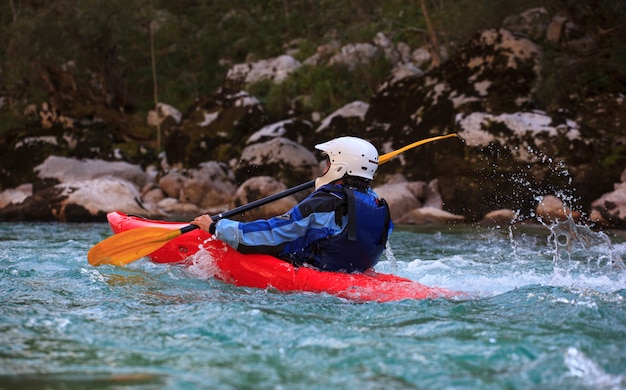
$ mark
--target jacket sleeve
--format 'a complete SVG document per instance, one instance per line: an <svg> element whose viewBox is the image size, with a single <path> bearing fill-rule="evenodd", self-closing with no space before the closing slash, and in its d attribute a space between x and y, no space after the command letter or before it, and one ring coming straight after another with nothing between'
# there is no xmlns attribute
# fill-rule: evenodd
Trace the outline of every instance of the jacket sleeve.
<svg viewBox="0 0 626 390"><path fill-rule="evenodd" d="M245 223L224 219L217 222L216 227L216 237L242 253L264 253L276 256L291 253L308 246L313 242L333 234L341 232L341 217L336 219L336 211L341 209L342 199L334 194L317 191L285 214L276 217Z"/></svg>

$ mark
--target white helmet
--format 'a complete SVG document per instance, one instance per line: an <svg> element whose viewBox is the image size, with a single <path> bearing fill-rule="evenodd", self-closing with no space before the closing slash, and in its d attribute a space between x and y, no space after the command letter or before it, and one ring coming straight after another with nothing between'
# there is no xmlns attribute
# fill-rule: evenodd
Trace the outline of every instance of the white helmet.
<svg viewBox="0 0 626 390"><path fill-rule="evenodd" d="M378 165L378 154L377 150L371 143L359 138L346 136L334 139L324 143L316 145L315 148L327 154L329 161L328 167L321 176L316 179L315 184L316 189L323 185L330 183L341 178L346 175L355 176L367 179L372 180L377 169Z"/></svg>

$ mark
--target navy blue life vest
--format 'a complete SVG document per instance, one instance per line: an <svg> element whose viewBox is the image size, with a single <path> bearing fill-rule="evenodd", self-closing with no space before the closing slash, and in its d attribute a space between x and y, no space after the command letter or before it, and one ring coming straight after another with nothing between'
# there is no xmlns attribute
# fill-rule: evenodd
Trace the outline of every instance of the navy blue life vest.
<svg viewBox="0 0 626 390"><path fill-rule="evenodd" d="M340 234L316 241L307 251L309 255L306 262L322 270L333 271L362 272L373 267L377 264L386 244L390 220L389 207L383 199L377 199L372 195L365 192L338 185L329 185L322 189L337 194L341 194L347 204L347 210L348 220L347 225Z"/></svg>

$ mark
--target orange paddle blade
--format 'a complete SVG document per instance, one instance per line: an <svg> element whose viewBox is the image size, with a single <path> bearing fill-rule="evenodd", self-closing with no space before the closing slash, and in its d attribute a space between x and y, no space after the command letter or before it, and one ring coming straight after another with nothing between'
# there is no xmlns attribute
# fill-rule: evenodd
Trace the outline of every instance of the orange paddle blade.
<svg viewBox="0 0 626 390"><path fill-rule="evenodd" d="M181 229L174 230L160 227L144 227L130 230L116 234L104 240L92 247L88 253L88 262L92 265L97 266L103 264L111 264L121 266L132 262L157 250L167 243L168 241L181 235Z"/></svg>
<svg viewBox="0 0 626 390"><path fill-rule="evenodd" d="M421 140L406 146L394 151L387 153L383 155L379 156L379 164L383 164L389 161L389 160L397 155L402 153L408 150L427 143L448 138L455 137L458 135L455 133L451 133L451 134L439 136Z"/></svg>

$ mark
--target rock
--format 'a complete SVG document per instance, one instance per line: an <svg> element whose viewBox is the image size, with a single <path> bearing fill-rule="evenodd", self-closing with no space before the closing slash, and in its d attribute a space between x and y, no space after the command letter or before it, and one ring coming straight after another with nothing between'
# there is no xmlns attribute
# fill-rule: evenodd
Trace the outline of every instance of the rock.
<svg viewBox="0 0 626 390"><path fill-rule="evenodd" d="M184 173L177 170L170 171L159 180L159 185L162 191L170 198L176 199L182 203L189 203L197 205L200 209L204 209L208 210L218 208L223 208L230 203L232 196L236 189L234 182L234 176L232 172L226 164L213 161L200 164L199 168L187 170Z"/></svg>
<svg viewBox="0 0 626 390"><path fill-rule="evenodd" d="M235 174L236 180L242 182L250 178L257 176L270 176L281 182L289 186L297 185L309 180L317 175L319 169L317 160L314 154L307 149L291 140L282 137L278 137L266 142L249 145L245 148L241 155L239 162L235 168Z"/></svg>
<svg viewBox="0 0 626 390"><path fill-rule="evenodd" d="M418 199L414 191L410 189L408 181L403 183L387 184L374 188L374 190L379 197L384 199L388 203L390 210L391 218L394 222L411 211L422 206L422 204ZM427 186L425 182L423 186Z"/></svg>
<svg viewBox="0 0 626 390"><path fill-rule="evenodd" d="M487 213L479 223L480 225L489 226L505 226L510 225L516 222L518 218L518 213L510 209L499 209Z"/></svg>
<svg viewBox="0 0 626 390"><path fill-rule="evenodd" d="M63 189L61 196L67 196L58 210L58 220L63 221L81 221L85 219L97 219L109 212L117 210L127 214L152 214L153 209L151 205L147 205L142 202L140 194L135 184L121 178L103 177L92 180L59 184L57 187ZM82 208L88 212L88 216L80 216L81 213L74 210L70 212L70 209L77 209ZM90 215L95 218L89 218Z"/></svg>
<svg viewBox="0 0 626 390"><path fill-rule="evenodd" d="M248 179L237 189L231 203L231 208L234 208L284 191L288 188L283 184L268 176L261 176ZM283 214L292 208L297 204L297 199L292 195L256 208L249 211L234 219L246 221L269 218Z"/></svg>
<svg viewBox="0 0 626 390"><path fill-rule="evenodd" d="M339 51L341 47L341 43L337 40L333 40L328 43L323 45L318 46L315 53L307 59L303 61L303 64L309 66L316 66L321 64L326 61Z"/></svg>
<svg viewBox="0 0 626 390"><path fill-rule="evenodd" d="M419 67L412 63L402 63L394 66L393 71L392 69L391 79L390 83L394 83L405 78L413 76L417 77L422 76L425 74Z"/></svg>
<svg viewBox="0 0 626 390"><path fill-rule="evenodd" d="M432 56L429 50L425 47L421 47L414 50L411 54L411 59L419 69L428 69L432 61Z"/></svg>
<svg viewBox="0 0 626 390"><path fill-rule="evenodd" d="M516 34L522 34L535 41L539 40L545 36L550 22L550 16L547 10L541 6L537 8L533 8L521 13L507 17L503 22L502 27Z"/></svg>
<svg viewBox="0 0 626 390"><path fill-rule="evenodd" d="M428 185L426 188L426 192L424 198L425 198L423 207L430 207L439 209L443 209L443 205L444 205L442 197L439 191L439 182L436 178L428 183Z"/></svg>
<svg viewBox="0 0 626 390"><path fill-rule="evenodd" d="M409 76L395 82L389 80L383 83L369 102L370 106L360 127L355 127L355 134L366 134L368 139L383 152L396 150L417 140L441 134L461 133L456 115L477 112L496 116L500 113L515 113L532 101L537 83L541 76L541 48L531 41L501 29L481 32L460 48L445 62L422 76ZM414 152L404 153L385 166L385 170L401 171L411 181L428 181L438 177L442 199L451 212L464 215L472 220L478 220L495 206L485 198L496 196L499 201L497 208L512 208L519 195L510 193L510 174L518 168L519 161L506 158L514 142L508 144L502 152L479 146L473 149L459 140L451 139L424 145ZM501 127L494 126L490 138L509 133ZM501 181L491 179L502 177Z"/></svg>
<svg viewBox="0 0 626 390"><path fill-rule="evenodd" d="M478 147L486 147L492 143L496 143L510 150L517 160L525 162L535 162L539 153L550 156L567 150L573 151L578 147L583 147L584 143L581 136L578 124L572 120L567 120L560 124L555 125L553 118L542 112L518 112L510 114L493 115L485 113L475 112L468 115L458 114L456 120L460 128L459 135L469 146ZM554 149L558 142L559 150ZM516 145L510 148L509 145Z"/></svg>
<svg viewBox="0 0 626 390"><path fill-rule="evenodd" d="M342 136L346 136L346 130L362 124L369 107L368 103L360 101L355 101L345 105L326 117L315 131L316 135L315 140L316 142L323 142Z"/></svg>
<svg viewBox="0 0 626 390"><path fill-rule="evenodd" d="M553 195L542 196L536 208L536 216L543 220L553 222L566 220L571 217L575 221L579 221L581 216L581 212L573 211L564 205L562 200Z"/></svg>
<svg viewBox="0 0 626 390"><path fill-rule="evenodd" d="M367 43L358 43L356 44L348 44L342 47L339 53L335 54L329 61L329 65L338 65L336 64L345 65L350 70L354 70L358 64L369 64L381 51L374 45Z"/></svg>
<svg viewBox="0 0 626 390"><path fill-rule="evenodd" d="M182 173L176 170L173 170L164 175L159 181L159 185L161 189L167 196L171 198L180 199L181 194L184 184L187 179Z"/></svg>
<svg viewBox="0 0 626 390"><path fill-rule="evenodd" d="M214 93L197 101L185 114L179 127L171 127L172 131L166 134L165 145L165 150L168 162L171 166L181 168L195 168L200 164L207 161L216 161L227 162L240 156L245 140L256 130L261 128L267 124L267 116L259 100L245 91L239 91L235 92L227 89L221 89Z"/></svg>
<svg viewBox="0 0 626 390"><path fill-rule="evenodd" d="M12 189L8 189L0 193L0 210L10 204L17 204L21 203L28 197L32 195L33 191L33 184L27 183Z"/></svg>
<svg viewBox="0 0 626 390"><path fill-rule="evenodd" d="M200 169L190 170L188 179L184 181L180 195L180 200L184 203L192 203L197 205L202 209L208 209L223 208L230 203L233 194L236 190L236 186L234 183L234 175L225 164L213 161L201 164Z"/></svg>
<svg viewBox="0 0 626 390"><path fill-rule="evenodd" d="M110 132L102 122L85 124L81 121L80 126L67 129L59 129L57 125L49 129L32 130L27 131L16 129L9 130L3 138L6 143L2 143L0 153L0 188L12 188L27 182L32 182L37 179L34 168L43 163L51 155L81 158L111 159L112 155L113 140Z"/></svg>
<svg viewBox="0 0 626 390"><path fill-rule="evenodd" d="M392 220L400 220L406 215L416 208L437 209L442 209L443 205L440 195L437 190L437 179L428 184L426 182L416 181L411 182L403 181L401 177L395 176L385 184L375 187L374 190L380 197L385 199L389 205Z"/></svg>
<svg viewBox="0 0 626 390"><path fill-rule="evenodd" d="M287 138L297 143L302 144L307 137L308 139L313 127L312 123L308 121L292 119L285 120L270 124L265 126L251 135L246 142L247 146L249 144L265 142L275 138L282 137Z"/></svg>
<svg viewBox="0 0 626 390"><path fill-rule="evenodd" d="M150 126L157 126L162 124L167 118L171 118L177 124L181 123L182 118L182 114L179 110L172 106L162 103L157 103L157 110L151 110L148 112L147 123Z"/></svg>
<svg viewBox="0 0 626 390"><path fill-rule="evenodd" d="M164 192L156 183L152 183L147 185L142 189L141 194L142 198L144 202L153 204L157 204L166 197Z"/></svg>
<svg viewBox="0 0 626 390"><path fill-rule="evenodd" d="M411 62L412 55L411 48L407 43L403 42L399 42L396 46L396 50L397 50L400 56L399 61L403 63L407 63Z"/></svg>
<svg viewBox="0 0 626 390"><path fill-rule="evenodd" d="M590 220L600 226L603 227L626 228L626 170L624 170L621 177L622 182L614 184L614 191L605 194L591 204L591 209Z"/></svg>
<svg viewBox="0 0 626 390"><path fill-rule="evenodd" d="M50 221L73 222L106 221L106 213L116 210L131 214L154 215L154 210L151 205L144 205L141 200L139 191L136 185L124 179L107 176L90 180L65 182L36 192L19 204L11 204L4 208L0 209L0 220L19 221Z"/></svg>
<svg viewBox="0 0 626 390"><path fill-rule="evenodd" d="M571 50L581 55L588 55L593 52L597 45L593 38L565 15L560 13L553 17L548 26L546 34L546 39L550 42Z"/></svg>
<svg viewBox="0 0 626 390"><path fill-rule="evenodd" d="M374 44L382 50L386 58L392 65L397 63L402 59L399 52L391 40L382 32L378 32L375 36L374 40Z"/></svg>
<svg viewBox="0 0 626 390"><path fill-rule="evenodd" d="M63 183L85 181L108 176L124 179L141 188L153 180L139 165L134 165L127 162L113 162L101 160L79 160L70 158L54 156L50 156L40 165L34 168L40 180Z"/></svg>
<svg viewBox="0 0 626 390"><path fill-rule="evenodd" d="M424 207L415 209L404 215L394 222L397 224L410 224L414 225L435 224L443 224L459 222L463 222L466 218L464 216L456 215L446 211L430 207Z"/></svg>
<svg viewBox="0 0 626 390"><path fill-rule="evenodd" d="M228 71L226 76L227 82L236 85L244 85L253 83L264 80L270 80L276 83L282 82L292 73L303 65L290 55L282 55L273 59L266 59L251 63L234 64Z"/></svg>
<svg viewBox="0 0 626 390"><path fill-rule="evenodd" d="M198 206L194 204L181 202L177 199L173 198L166 198L157 203L157 208L163 212L163 213L167 214L169 218L180 220L191 220L195 217L203 213L203 212Z"/></svg>

